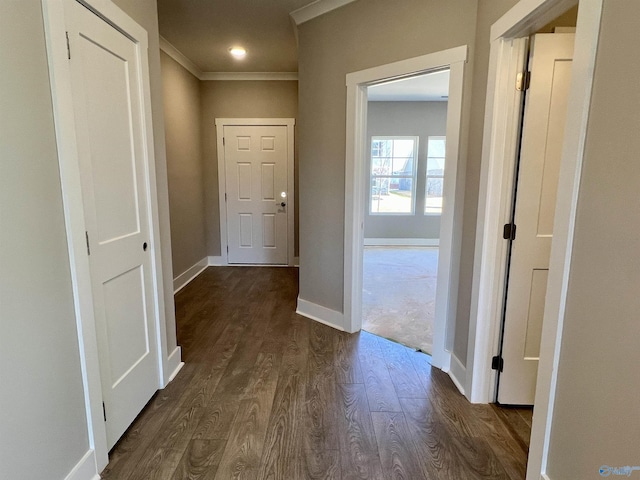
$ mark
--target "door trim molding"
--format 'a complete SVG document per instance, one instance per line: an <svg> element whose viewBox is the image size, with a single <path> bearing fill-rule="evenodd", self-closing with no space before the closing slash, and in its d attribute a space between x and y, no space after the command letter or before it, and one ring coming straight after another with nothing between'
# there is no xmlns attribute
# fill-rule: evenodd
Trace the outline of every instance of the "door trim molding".
<svg viewBox="0 0 640 480"><path fill-rule="evenodd" d="M513 145L517 138L517 97L513 92L513 80L518 69L515 60L523 50L522 40L575 4L578 0L522 0L492 26L491 43L481 170L467 364L470 400L475 403L490 403L495 387L495 376L489 365L496 348L504 279L505 249L499 231L507 213L513 176L508 176L509 164L513 162ZM533 423L527 473L528 480L544 478L550 438L563 324L581 170L590 105L596 54L599 40L600 22L604 0L580 0L574 54L572 83L567 114L567 121L560 172L549 273L535 402L536 412Z"/></svg>
<svg viewBox="0 0 640 480"><path fill-rule="evenodd" d="M81 365L89 444L95 452L97 473L108 464L108 453L106 431L102 409L102 392L89 260L86 251L85 226L81 179L78 158L70 67L67 55L64 3L72 0L41 0L43 12L46 47L50 74L50 81L64 211ZM154 344L157 363L157 388L164 388L173 372L167 370L169 354L167 350L162 266L161 259L158 209L150 94L149 88L145 88L142 93L145 130L144 144L146 155L145 161L150 242L152 255L153 294ZM138 44L143 85L149 85L148 42L148 33L110 0L77 0Z"/></svg>
<svg viewBox="0 0 640 480"><path fill-rule="evenodd" d="M295 189L294 172L295 118L215 118L217 142L218 194L220 222L220 243L221 249L220 264L233 266L237 264L229 264L227 248L228 244L226 200L226 182L225 155L223 139L225 126L287 126L287 154L288 158L287 171L287 183L288 187L287 212L287 260L288 266L295 266L295 260L294 254L295 244Z"/></svg>
<svg viewBox="0 0 640 480"><path fill-rule="evenodd" d="M444 209L441 219L433 350L433 365L449 373L451 352L452 332L448 331L455 322L456 313L464 197L465 167L464 147L460 135L463 104L462 100L465 65L468 53L467 45L454 48L347 74L345 198L344 249L344 329L349 332L356 332L362 328L362 299L364 232L364 197L367 183L365 172L367 106L367 86L385 80L415 75L445 68L450 68L449 95L446 132L447 138L447 171L444 182L445 204L451 207Z"/></svg>

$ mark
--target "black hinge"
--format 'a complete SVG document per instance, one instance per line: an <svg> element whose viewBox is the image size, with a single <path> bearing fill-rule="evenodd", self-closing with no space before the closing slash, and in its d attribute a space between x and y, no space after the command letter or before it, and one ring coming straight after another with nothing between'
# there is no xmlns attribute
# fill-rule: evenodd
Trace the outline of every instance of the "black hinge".
<svg viewBox="0 0 640 480"><path fill-rule="evenodd" d="M228 254L229 252L229 248L228 244L226 248L227 252Z"/></svg>
<svg viewBox="0 0 640 480"><path fill-rule="evenodd" d="M223 147L225 144L225 139L223 136Z"/></svg>
<svg viewBox="0 0 640 480"><path fill-rule="evenodd" d="M103 416L105 423L107 420L106 411L106 407L104 402L102 402L103 412Z"/></svg>
<svg viewBox="0 0 640 480"><path fill-rule="evenodd" d="M512 223L508 223L510 224L505 224L503 228L503 239L511 240L515 240L516 236L516 225Z"/></svg>
<svg viewBox="0 0 640 480"><path fill-rule="evenodd" d="M88 233L86 230L85 234L86 238L87 254L90 255L90 246Z"/></svg>
<svg viewBox="0 0 640 480"><path fill-rule="evenodd" d="M528 90L530 86L531 72L527 71L523 71L523 72L518 73L516 81L516 90L520 91L524 91Z"/></svg>
<svg viewBox="0 0 640 480"><path fill-rule="evenodd" d="M71 57L70 50L70 43L69 36L68 32L64 32L66 33L66 41L68 53L68 59L72 58Z"/></svg>
<svg viewBox="0 0 640 480"><path fill-rule="evenodd" d="M225 193L225 203L227 200L227 193Z"/></svg>
<svg viewBox="0 0 640 480"><path fill-rule="evenodd" d="M498 356L494 356L493 358L492 356L492 362L491 366L492 370L497 370L500 372L504 371L503 370L504 365L504 361L502 357Z"/></svg>

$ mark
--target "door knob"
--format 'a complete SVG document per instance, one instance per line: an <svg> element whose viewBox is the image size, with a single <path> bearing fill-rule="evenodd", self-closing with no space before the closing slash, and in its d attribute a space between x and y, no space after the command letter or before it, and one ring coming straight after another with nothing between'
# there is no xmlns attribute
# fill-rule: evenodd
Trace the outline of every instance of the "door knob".
<svg viewBox="0 0 640 480"><path fill-rule="evenodd" d="M285 202L281 202L280 205L280 206L284 208L286 205L286 203Z"/></svg>

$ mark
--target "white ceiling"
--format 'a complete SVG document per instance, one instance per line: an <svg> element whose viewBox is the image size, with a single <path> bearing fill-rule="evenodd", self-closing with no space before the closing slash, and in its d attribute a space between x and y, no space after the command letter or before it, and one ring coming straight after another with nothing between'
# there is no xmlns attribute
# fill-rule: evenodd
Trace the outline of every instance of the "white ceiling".
<svg viewBox="0 0 640 480"><path fill-rule="evenodd" d="M368 90L368 101L448 101L449 74L449 70L438 72L397 80L369 87Z"/></svg>
<svg viewBox="0 0 640 480"><path fill-rule="evenodd" d="M203 72L298 72L297 47L295 35L295 25L355 0L158 0L159 31L162 37ZM228 54L229 47L237 45L243 46L247 51L247 57L239 62Z"/></svg>

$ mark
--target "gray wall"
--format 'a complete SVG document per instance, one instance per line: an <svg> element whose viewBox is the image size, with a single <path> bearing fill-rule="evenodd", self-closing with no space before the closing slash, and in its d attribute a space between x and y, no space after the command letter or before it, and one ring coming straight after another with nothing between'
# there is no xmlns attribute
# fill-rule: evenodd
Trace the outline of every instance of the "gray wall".
<svg viewBox="0 0 640 480"><path fill-rule="evenodd" d="M205 206L207 251L210 256L221 256L220 243L220 226L218 192L218 166L215 119L220 118L298 118L298 82L294 81L202 81L201 86L202 112L202 131L205 184ZM297 140L296 138L295 171L296 227L298 223L298 169ZM298 255L298 228L296 228L296 239L295 254Z"/></svg>
<svg viewBox="0 0 640 480"><path fill-rule="evenodd" d="M469 124L466 163L465 199L464 203L462 245L456 323L452 325L454 334L453 354L466 366L469 331L469 326L476 229L477 210L479 191L480 168L482 152L486 95L490 45L489 41L491 25L516 4L518 0L483 0L478 3L477 26L475 37L475 48L471 51L474 59L473 74L473 85L471 91L471 111L466 120Z"/></svg>
<svg viewBox="0 0 640 480"><path fill-rule="evenodd" d="M343 251L345 143L345 116L346 104L345 75L350 72L462 45L470 46L464 95L461 156L466 164L466 173L459 315L455 335L458 357L464 362L466 358L475 230L489 46L489 30L492 23L518 1L512 0L475 1L471 0L438 1L434 0L407 0L399 3L382 0L360 0L305 23L299 28L300 134L300 249L301 255L300 298L339 311L343 309Z"/></svg>
<svg viewBox="0 0 640 480"><path fill-rule="evenodd" d="M200 81L166 54L161 51L161 61L163 82L165 126L171 231L172 255L174 278L179 275L207 256L205 232L203 163L202 158Z"/></svg>
<svg viewBox="0 0 640 480"><path fill-rule="evenodd" d="M601 27L601 42L598 49L591 109L580 189L558 379L547 473L552 480L592 479L601 478L597 471L601 465L618 466L640 466L640 415L637 410L640 394L640 319L640 224L640 162L637 157L640 150L640 92L637 87L640 65L630 60L630 53L640 49L640 30L636 27L640 14L640 3L636 0L606 0Z"/></svg>
<svg viewBox="0 0 640 480"><path fill-rule="evenodd" d="M0 171L0 469L0 477L13 480L43 480L64 478L89 449L74 308L53 119L40 1L4 0L0 2Z"/></svg>
<svg viewBox="0 0 640 480"><path fill-rule="evenodd" d="M424 196L426 181L426 165L428 136L444 136L446 132L447 102L369 102L367 123L368 147L368 163L367 172L370 172L371 140L372 136L418 136L418 160L415 193L416 191L415 210L413 215L369 215L370 194L367 190L365 202L365 238L408 238L439 239L440 215L424 215Z"/></svg>
<svg viewBox="0 0 640 480"><path fill-rule="evenodd" d="M173 294L173 279L170 226L167 163L165 145L165 136L162 81L160 59L157 7L156 0L111 0L148 32L149 47L148 51L153 129L159 217L165 309L166 337L166 346L169 353L173 352L177 344L175 318L175 308Z"/></svg>

